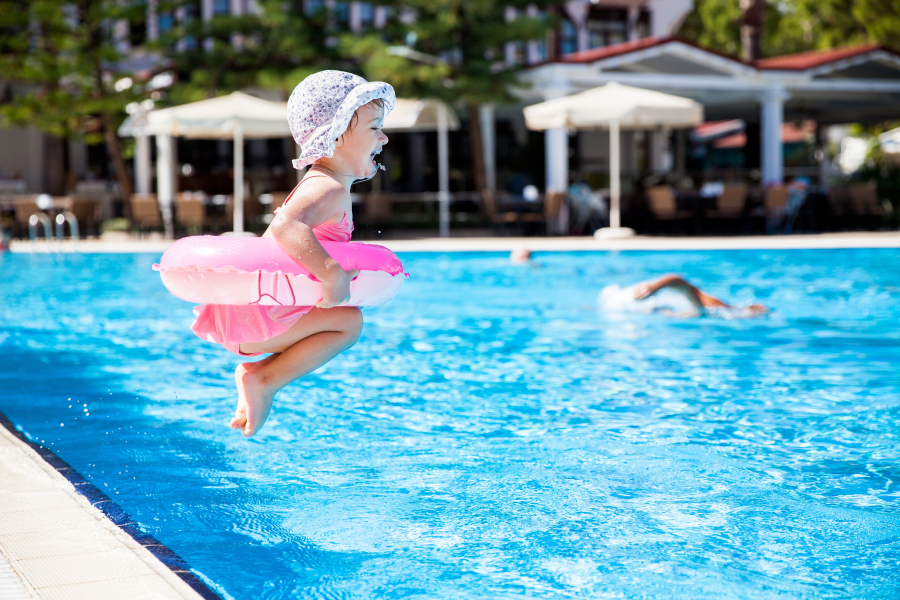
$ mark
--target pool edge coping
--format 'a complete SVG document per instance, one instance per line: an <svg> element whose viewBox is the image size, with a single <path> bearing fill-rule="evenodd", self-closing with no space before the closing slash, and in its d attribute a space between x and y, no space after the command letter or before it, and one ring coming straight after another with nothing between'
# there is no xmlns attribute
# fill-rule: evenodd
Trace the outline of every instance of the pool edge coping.
<svg viewBox="0 0 900 600"><path fill-rule="evenodd" d="M599 240L591 236L529 237L467 237L357 240L362 242L382 245L396 252L475 252L508 251L523 247L536 251L570 252L574 251L662 251L830 249L855 249L900 248L900 229L874 232L840 232L774 235L720 236L660 236L638 235L628 238ZM155 240L104 241L100 240L84 240L78 242L75 252L87 254L102 253L140 253L161 254L175 241ZM61 248L71 252L74 246L68 241L61 246L57 243L35 242L34 249L29 241L13 240L10 250L14 253L42 253L53 252Z"/></svg>
<svg viewBox="0 0 900 600"><path fill-rule="evenodd" d="M86 515L96 518L87 507L94 509L106 522L109 527L121 533L123 545L134 553L136 560L146 563L146 559L139 554L141 549L164 568L161 573L154 570L154 575L163 581L183 598L191 597L206 600L223 600L221 596L195 575L186 561L169 547L142 530L126 511L79 472L49 449L37 442L30 440L0 409L0 443L7 435L31 461L30 467L33 471L47 473L70 485L70 489L63 489ZM40 587L34 585L20 567L17 557L0 545L0 550L22 581L27 590L36 598L41 599ZM61 488L48 486L43 492L57 491ZM58 560L65 560L72 555L58 555ZM0 512L0 521L8 513ZM185 586L189 592L186 596L183 592ZM175 578L171 581L164 573Z"/></svg>

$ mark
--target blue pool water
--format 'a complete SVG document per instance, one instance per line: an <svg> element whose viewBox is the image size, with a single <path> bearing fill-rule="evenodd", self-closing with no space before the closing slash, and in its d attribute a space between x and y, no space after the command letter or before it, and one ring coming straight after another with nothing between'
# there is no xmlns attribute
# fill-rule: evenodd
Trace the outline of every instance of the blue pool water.
<svg viewBox="0 0 900 600"><path fill-rule="evenodd" d="M501 254L409 254L401 257L412 277L392 303L368 310L361 342L326 367L282 391L262 433L248 441L226 427L235 403L232 374L237 358L192 336L190 305L170 296L150 267L158 257L147 255L0 256L0 409L32 439L45 444L106 492L148 532L186 559L199 577L224 598L897 598L900 584L900 250L537 254L534 266L511 266ZM603 285L627 284L674 270L711 292L739 303L758 301L775 308L767 319L674 319L652 314L598 310L596 298Z"/></svg>

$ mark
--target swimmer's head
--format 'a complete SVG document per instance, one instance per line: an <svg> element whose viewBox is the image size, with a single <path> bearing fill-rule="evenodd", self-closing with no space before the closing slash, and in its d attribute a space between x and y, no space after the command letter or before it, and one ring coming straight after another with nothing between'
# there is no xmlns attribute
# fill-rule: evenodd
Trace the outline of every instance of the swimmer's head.
<svg viewBox="0 0 900 600"><path fill-rule="evenodd" d="M528 262L531 257L531 252L528 248L524 247L517 247L511 251L510 256L510 261L514 263L521 263Z"/></svg>

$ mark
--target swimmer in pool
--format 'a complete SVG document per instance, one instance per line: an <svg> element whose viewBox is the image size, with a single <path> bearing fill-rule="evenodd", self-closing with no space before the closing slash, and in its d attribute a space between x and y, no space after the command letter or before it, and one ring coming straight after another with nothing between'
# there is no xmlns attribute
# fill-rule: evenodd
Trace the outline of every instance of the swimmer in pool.
<svg viewBox="0 0 900 600"><path fill-rule="evenodd" d="M353 183L373 178L381 166L374 161L388 140L381 127L396 98L392 86L382 82L368 82L359 76L339 71L323 71L306 77L295 89L288 102L288 122L295 141L301 148L301 156L292 163L296 169L310 168L277 212L264 236L274 238L284 251L322 282L323 297L315 306L205 305L194 308L196 318L191 330L202 339L214 342L243 358L268 354L264 360L239 364L234 372L239 401L230 426L248 437L259 431L269 414L275 394L291 382L312 372L352 346L360 335L363 324L361 309L346 305L350 298L350 283L358 273L357 269L345 270L324 249L321 240L349 242L353 228L350 188Z"/></svg>
<svg viewBox="0 0 900 600"><path fill-rule="evenodd" d="M734 314L733 316L745 316L750 317L759 316L768 312L767 308L760 304L754 304L744 307L737 307L729 305L721 300L703 292L678 275L670 274L653 281L643 282L634 287L633 298L638 301L646 299L656 294L661 290L667 288L681 293L695 307L697 316L708 311L722 309L734 311L739 311L745 315ZM690 316L680 314L677 316Z"/></svg>

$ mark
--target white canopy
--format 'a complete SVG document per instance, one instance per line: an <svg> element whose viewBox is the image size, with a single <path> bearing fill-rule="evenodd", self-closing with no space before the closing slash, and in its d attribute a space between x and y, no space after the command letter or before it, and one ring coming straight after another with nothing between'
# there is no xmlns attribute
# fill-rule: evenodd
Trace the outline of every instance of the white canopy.
<svg viewBox="0 0 900 600"><path fill-rule="evenodd" d="M228 95L164 109L137 114L127 119L118 130L121 135L145 136L150 135L210 139L232 139L234 144L233 230L235 234L243 233L243 139L248 138L268 138L287 137L291 135L287 120L287 103L269 101L237 91ZM161 181L173 178L171 173L163 172L172 166L158 162L158 173ZM171 202L171 198L160 198L161 204Z"/></svg>
<svg viewBox="0 0 900 600"><path fill-rule="evenodd" d="M440 126L440 112L442 108L446 111L446 126L448 130L455 131L460 128L460 123L454 112L446 108L444 104L438 100L426 100L397 98L394 109L390 112L384 123L383 130L388 132L393 131L403 132L408 131L437 131Z"/></svg>
<svg viewBox="0 0 900 600"><path fill-rule="evenodd" d="M240 92L234 92L228 95L148 112L140 122L129 118L119 131L123 134L133 134L132 129L141 128L140 135L169 135L179 137L211 139L232 139L237 131L245 138L266 138L287 137L291 135L286 118L287 103L269 101Z"/></svg>
<svg viewBox="0 0 900 600"><path fill-rule="evenodd" d="M554 99L526 107L524 113L527 126L533 130L555 129L560 130L610 128L610 224L612 229L620 228L620 200L619 133L620 127L631 129L652 129L663 126L674 128L682 128L692 126L703 121L704 113L702 105L693 100L650 90L642 89L611 82L603 86L570 96Z"/></svg>
<svg viewBox="0 0 900 600"><path fill-rule="evenodd" d="M438 99L404 99L398 98L394 107L385 120L383 128L386 132L438 131L438 153L440 233L441 237L449 237L449 148L447 132L451 130L455 131L461 127L455 112Z"/></svg>
<svg viewBox="0 0 900 600"><path fill-rule="evenodd" d="M565 128L572 129L584 129L607 127L616 120L621 128L636 129L652 129L662 125L674 128L689 127L703 121L703 106L693 100L650 90L632 87L612 82L600 87L570 96L554 99L527 107L523 110L527 126L533 130Z"/></svg>
<svg viewBox="0 0 900 600"><path fill-rule="evenodd" d="M234 139L234 233L243 232L243 139L248 138L264 138L287 137L291 135L286 116L287 103L269 101L240 92L234 92L228 95L164 109L136 113L128 118L119 129L119 134L138 137L151 135L211 139ZM439 173L442 233L446 233L449 222L449 165L447 131L460 129L460 123L454 112L439 100L397 99L395 107L384 122L385 131L438 131ZM160 197L160 202L172 200ZM163 166L158 164L158 174Z"/></svg>

